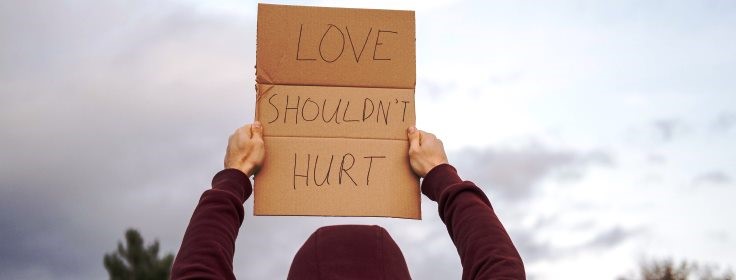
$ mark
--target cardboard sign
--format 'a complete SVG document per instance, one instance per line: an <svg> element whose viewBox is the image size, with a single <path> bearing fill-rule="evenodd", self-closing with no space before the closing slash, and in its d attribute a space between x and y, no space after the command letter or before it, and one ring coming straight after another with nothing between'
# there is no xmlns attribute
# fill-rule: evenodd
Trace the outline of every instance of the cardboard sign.
<svg viewBox="0 0 736 280"><path fill-rule="evenodd" d="M415 30L414 11L404 11L329 8L259 4L258 14L256 78L257 84L256 118L263 124L265 145L267 149L264 165L255 177L254 215L380 216L421 219L419 182L409 166L406 128L415 124L414 90L415 86Z"/></svg>

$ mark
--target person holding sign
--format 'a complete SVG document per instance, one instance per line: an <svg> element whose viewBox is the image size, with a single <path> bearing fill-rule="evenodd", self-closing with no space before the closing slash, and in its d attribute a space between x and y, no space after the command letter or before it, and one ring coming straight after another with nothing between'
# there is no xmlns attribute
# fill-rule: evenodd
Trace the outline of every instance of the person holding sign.
<svg viewBox="0 0 736 280"><path fill-rule="evenodd" d="M471 182L461 180L456 171L448 162L442 142L432 134L411 127L406 131L410 146L408 155L412 169L417 175L424 178L420 189L428 198L438 203L439 213L458 251L463 268L462 279L526 279L522 259L482 190ZM243 203L251 196L252 189L249 177L257 173L266 153L262 138L263 129L259 121L237 129L229 139L224 164L225 169L217 173L212 180L212 188L203 193L189 223L171 272L171 279L235 279L232 262L235 250L235 240L244 217ZM295 256L287 279L411 279L404 258L399 248L386 231L378 226L347 225L323 227L310 236Z"/></svg>

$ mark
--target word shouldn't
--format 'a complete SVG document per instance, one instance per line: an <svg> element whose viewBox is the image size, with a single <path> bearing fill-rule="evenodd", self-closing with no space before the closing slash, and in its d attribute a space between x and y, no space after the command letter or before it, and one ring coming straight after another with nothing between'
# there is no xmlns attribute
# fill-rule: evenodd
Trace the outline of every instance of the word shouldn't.
<svg viewBox="0 0 736 280"><path fill-rule="evenodd" d="M329 161L327 156L323 156L320 163L320 155L307 154L305 155L299 155L295 152L294 156L293 173L293 188L297 189L297 182L304 182L304 186L310 186L310 183L317 187L325 185L329 186L334 184L341 185L346 184L356 186L365 182L364 186L368 186L370 183L371 170L374 164L380 164L381 160L387 157L374 155L357 157L351 153L347 153L340 155L329 155Z"/></svg>
<svg viewBox="0 0 736 280"><path fill-rule="evenodd" d="M281 97L277 93L272 95L268 99L268 103L273 109L274 113L272 119L268 120L269 124L278 121L280 117L284 123L292 123L297 124L300 120L304 122L321 121L325 123L335 122L336 124L354 122L364 122L373 121L387 125L392 121L396 121L400 118L401 122L405 122L408 104L412 101L395 99L391 100L384 100L372 98L365 98L357 104L352 103L353 106L351 110L351 101L340 98L317 98L288 95Z"/></svg>

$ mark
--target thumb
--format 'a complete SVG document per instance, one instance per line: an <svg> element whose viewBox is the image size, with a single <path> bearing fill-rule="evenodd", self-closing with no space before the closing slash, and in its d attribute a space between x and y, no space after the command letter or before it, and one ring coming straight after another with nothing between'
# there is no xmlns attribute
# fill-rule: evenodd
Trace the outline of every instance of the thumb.
<svg viewBox="0 0 736 280"><path fill-rule="evenodd" d="M262 138L262 134L263 128L260 122L259 121L255 121L251 127L251 133L252 135L251 139L256 138Z"/></svg>
<svg viewBox="0 0 736 280"><path fill-rule="evenodd" d="M407 133L410 144L410 147L417 147L417 149L420 145L420 132L413 126L412 126L407 129Z"/></svg>

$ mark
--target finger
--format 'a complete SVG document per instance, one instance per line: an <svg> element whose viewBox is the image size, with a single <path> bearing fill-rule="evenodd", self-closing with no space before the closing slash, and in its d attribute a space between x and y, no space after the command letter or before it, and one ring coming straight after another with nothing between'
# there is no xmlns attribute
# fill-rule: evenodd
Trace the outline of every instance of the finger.
<svg viewBox="0 0 736 280"><path fill-rule="evenodd" d="M420 144L420 135L421 135L414 126L412 126L407 129L407 133L410 144L410 147L416 147L418 148Z"/></svg>
<svg viewBox="0 0 736 280"><path fill-rule="evenodd" d="M257 138L255 139L261 139L262 137L262 132L263 128L260 122L259 121L256 121L252 124L251 129L251 139Z"/></svg>
<svg viewBox="0 0 736 280"><path fill-rule="evenodd" d="M240 140L246 140L251 138L252 136L251 130L251 126L252 125L248 124L240 128L240 135L245 138Z"/></svg>
<svg viewBox="0 0 736 280"><path fill-rule="evenodd" d="M423 146L428 143L434 139L434 134L423 131L419 131L421 132L420 142L420 145Z"/></svg>

